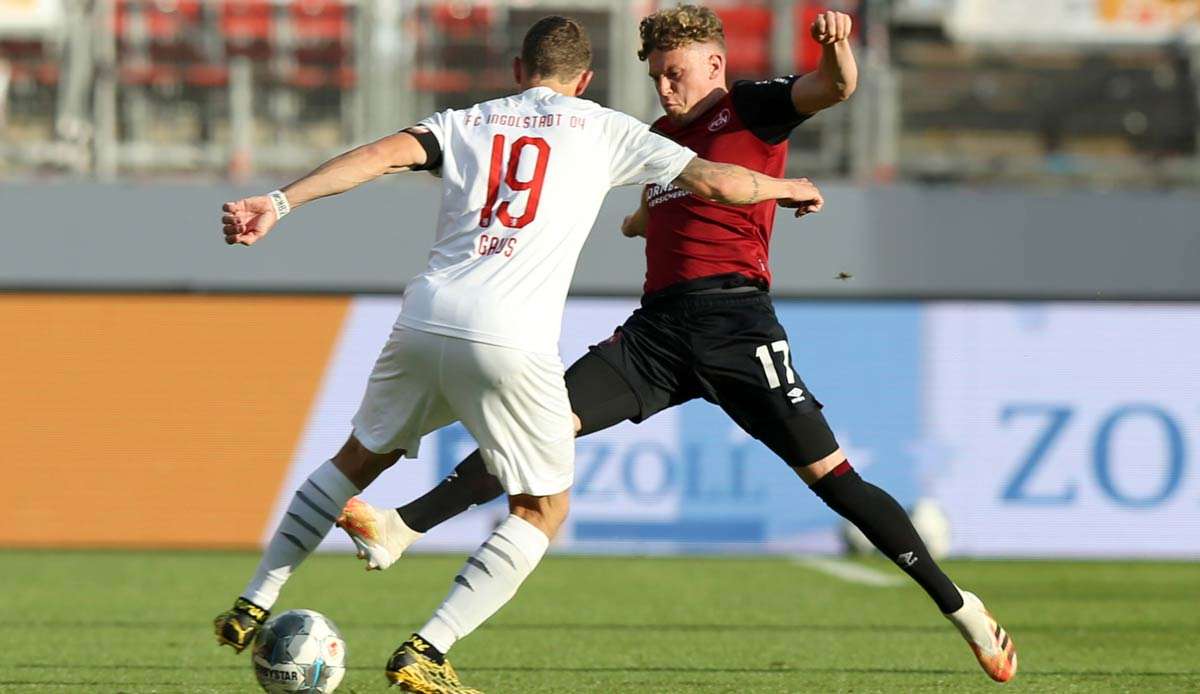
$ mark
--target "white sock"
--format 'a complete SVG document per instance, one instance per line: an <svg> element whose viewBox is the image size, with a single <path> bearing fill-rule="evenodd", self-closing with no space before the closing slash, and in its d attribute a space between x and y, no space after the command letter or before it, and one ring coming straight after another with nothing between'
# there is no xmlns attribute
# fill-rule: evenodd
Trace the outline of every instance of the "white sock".
<svg viewBox="0 0 1200 694"><path fill-rule="evenodd" d="M998 653L999 639L996 635L997 624L989 615L981 600L973 593L959 589L964 599L964 605L959 610L945 615L948 620L952 622L967 641L976 645L987 654Z"/></svg>
<svg viewBox="0 0 1200 694"><path fill-rule="evenodd" d="M520 585L533 570L547 550L549 539L541 530L515 515L510 515L496 529L488 540L467 560L448 596L429 621L417 633L444 654L459 640L472 632L511 599Z"/></svg>
<svg viewBox="0 0 1200 694"><path fill-rule="evenodd" d="M318 467L297 490L285 514L270 541L254 575L241 596L265 609L270 609L276 601L283 586L297 566L314 550L328 533L347 501L360 492L330 460Z"/></svg>

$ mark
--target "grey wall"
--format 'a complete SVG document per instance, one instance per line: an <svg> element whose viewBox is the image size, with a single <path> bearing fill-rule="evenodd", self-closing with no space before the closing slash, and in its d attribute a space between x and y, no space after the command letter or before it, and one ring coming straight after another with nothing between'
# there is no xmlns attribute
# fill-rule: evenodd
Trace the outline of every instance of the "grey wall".
<svg viewBox="0 0 1200 694"><path fill-rule="evenodd" d="M772 254L776 294L829 297L951 297L1200 298L1200 195L1139 193L1069 193L1040 195L955 188L859 187L837 183L825 185L826 211L798 222L782 213L777 219ZM224 246L219 229L220 205L226 200L269 189L270 183L241 187L195 184L0 183L0 288L381 291L401 290L406 279L422 269L432 237L438 196L437 181L421 176L397 176L333 199L318 201L292 215L265 242L250 248ZM579 263L573 290L580 293L639 294L644 265L640 240L626 240L617 232L621 218L636 205L637 189L627 188L610 193ZM842 271L852 273L850 281L834 279Z"/></svg>

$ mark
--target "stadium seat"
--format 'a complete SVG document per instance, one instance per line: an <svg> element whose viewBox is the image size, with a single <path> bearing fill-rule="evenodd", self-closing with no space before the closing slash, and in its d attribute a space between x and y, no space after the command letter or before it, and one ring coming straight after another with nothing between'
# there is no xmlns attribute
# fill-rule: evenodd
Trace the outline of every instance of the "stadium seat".
<svg viewBox="0 0 1200 694"><path fill-rule="evenodd" d="M152 40L170 41L179 39L184 32L194 28L201 22L201 6L199 0L158 0L143 3L142 10L145 16L148 32Z"/></svg>
<svg viewBox="0 0 1200 694"><path fill-rule="evenodd" d="M115 29L117 33L119 62L118 77L125 84L166 88L177 86L182 82L201 87L218 86L224 82L219 73L224 69L215 64L216 56L207 55L204 47L205 9L201 0L121 0L116 4Z"/></svg>
<svg viewBox="0 0 1200 694"><path fill-rule="evenodd" d="M122 0L116 4L116 32L122 48L133 46L145 49L155 60L170 61L196 60L200 58L201 50L198 42L203 20L201 3L197 0Z"/></svg>
<svg viewBox="0 0 1200 694"><path fill-rule="evenodd" d="M272 6L268 0L223 0L221 8L220 29L224 39L226 54L232 56L244 56L258 60L266 59L271 55L272 23Z"/></svg>
<svg viewBox="0 0 1200 694"><path fill-rule="evenodd" d="M353 67L348 64L352 54L351 41L353 34L348 8L339 0L295 0L288 8L289 34L292 42L287 48L291 63L282 78L289 85L303 90L326 89L344 89L354 85L355 78Z"/></svg>
<svg viewBox="0 0 1200 694"><path fill-rule="evenodd" d="M302 44L324 43L329 44L345 44L350 29L346 7L336 0L297 0L289 6L292 35Z"/></svg>
<svg viewBox="0 0 1200 694"><path fill-rule="evenodd" d="M58 83L60 71L57 58L52 55L46 42L39 39L7 39L0 41L0 59L9 65L12 83L19 85L32 85L53 86Z"/></svg>
<svg viewBox="0 0 1200 694"><path fill-rule="evenodd" d="M418 32L418 63L421 67L413 73L412 86L414 90L435 94L461 94L477 88L488 71L480 69L481 56L487 56L492 23L497 20L491 4L451 1L437 3L427 8L422 14L422 31Z"/></svg>
<svg viewBox="0 0 1200 694"><path fill-rule="evenodd" d="M229 71L225 65L208 63L190 65L184 68L183 75L184 81L187 85L202 88L220 88L228 85L229 77Z"/></svg>
<svg viewBox="0 0 1200 694"><path fill-rule="evenodd" d="M417 91L436 93L455 93L464 92L472 87L472 79L471 74L464 70L438 69L423 69L414 72L412 88Z"/></svg>
<svg viewBox="0 0 1200 694"><path fill-rule="evenodd" d="M334 86L341 90L348 90L354 87L357 82L357 71L351 66L341 66L334 71Z"/></svg>
<svg viewBox="0 0 1200 694"><path fill-rule="evenodd" d="M451 38L461 40L486 32L493 20L493 12L489 5L460 2L444 2L435 6L433 10L433 19L436 29L446 34Z"/></svg>
<svg viewBox="0 0 1200 694"><path fill-rule="evenodd" d="M744 77L756 78L766 76L771 69L770 38L773 20L773 15L770 7L754 5L733 5L714 8L724 25L727 45L728 72L733 79Z"/></svg>

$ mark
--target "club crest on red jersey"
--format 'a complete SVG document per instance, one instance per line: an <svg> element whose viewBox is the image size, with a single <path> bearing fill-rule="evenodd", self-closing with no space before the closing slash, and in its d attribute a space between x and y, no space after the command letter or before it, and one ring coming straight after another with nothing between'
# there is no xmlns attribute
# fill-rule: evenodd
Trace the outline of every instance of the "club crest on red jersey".
<svg viewBox="0 0 1200 694"><path fill-rule="evenodd" d="M728 108L724 108L720 112L708 126L708 130L711 132L715 132L726 126L731 121L731 112Z"/></svg>

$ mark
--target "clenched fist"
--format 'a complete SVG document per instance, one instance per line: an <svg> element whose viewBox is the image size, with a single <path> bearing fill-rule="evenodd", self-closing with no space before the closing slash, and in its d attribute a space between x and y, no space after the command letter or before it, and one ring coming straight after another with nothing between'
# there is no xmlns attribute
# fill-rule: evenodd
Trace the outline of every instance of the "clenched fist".
<svg viewBox="0 0 1200 694"><path fill-rule="evenodd" d="M852 29L852 20L849 14L833 11L825 11L816 17L810 28L810 34L817 43L824 45L831 45L848 39Z"/></svg>
<svg viewBox="0 0 1200 694"><path fill-rule="evenodd" d="M778 199L777 203L780 207L795 209L795 217L800 217L807 214L819 212L823 207L823 197L818 188L807 178L800 178L789 181L793 190L788 197Z"/></svg>
<svg viewBox="0 0 1200 694"><path fill-rule="evenodd" d="M276 212L268 196L257 196L223 204L222 229L226 243L231 245L235 244L250 245L264 237L278 221Z"/></svg>

